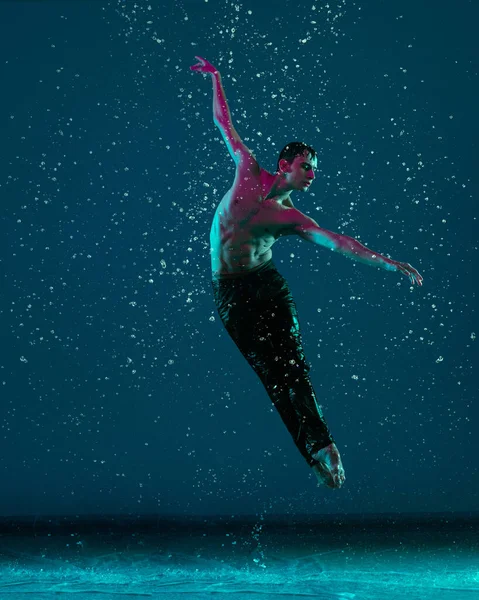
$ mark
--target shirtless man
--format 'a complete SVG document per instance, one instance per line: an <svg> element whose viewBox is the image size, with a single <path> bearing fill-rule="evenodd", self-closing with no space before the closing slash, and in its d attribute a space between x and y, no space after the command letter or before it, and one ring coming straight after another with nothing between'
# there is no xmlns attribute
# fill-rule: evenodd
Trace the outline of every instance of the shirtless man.
<svg viewBox="0 0 479 600"><path fill-rule="evenodd" d="M272 246L281 236L294 235L358 261L390 271L398 271L408 276L412 284L422 285L422 277L411 265L395 261L370 250L353 238L326 230L293 206L290 194L294 191L306 191L314 181L317 161L314 149L301 142L291 142L280 152L276 173L272 174L262 168L240 138L233 125L219 73L215 67L203 58L197 56L198 63L191 70L211 75L213 86L213 116L236 166L234 183L216 209L210 233L212 285L218 313L226 329L246 359L259 377L303 457L312 468L319 482L330 488L340 488L346 479L339 452L326 424L308 375L310 367L304 356L296 308L286 281L278 272L272 261Z"/></svg>

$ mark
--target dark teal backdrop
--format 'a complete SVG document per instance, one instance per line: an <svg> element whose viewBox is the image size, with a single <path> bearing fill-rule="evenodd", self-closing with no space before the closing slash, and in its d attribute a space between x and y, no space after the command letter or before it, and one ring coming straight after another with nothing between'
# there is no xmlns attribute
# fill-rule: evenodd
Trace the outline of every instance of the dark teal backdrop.
<svg viewBox="0 0 479 600"><path fill-rule="evenodd" d="M274 2L46 1L0 3L0 114L1 278L0 432L1 514L177 513L181 514L437 512L478 509L477 379L472 368L478 364L476 314L478 81L477 6L474 2L392 1ZM309 193L295 196L296 206L328 229L356 237L368 247L415 266L424 277L424 287L411 289L405 277L357 264L295 238L283 239L275 248L275 264L288 279L297 302L312 378L343 459L348 482L340 492L319 489L261 386L218 321L210 291L208 236L213 209L234 177L234 165L212 121L211 81L188 70L198 53L220 69L236 128L264 167L274 171L278 152L288 142L299 138L319 150L318 177Z"/></svg>

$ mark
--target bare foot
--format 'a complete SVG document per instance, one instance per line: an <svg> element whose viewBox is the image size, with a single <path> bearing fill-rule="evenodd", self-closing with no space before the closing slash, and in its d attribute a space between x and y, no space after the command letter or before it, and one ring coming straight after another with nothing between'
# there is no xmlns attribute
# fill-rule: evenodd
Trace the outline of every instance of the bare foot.
<svg viewBox="0 0 479 600"><path fill-rule="evenodd" d="M311 456L320 462L312 467L320 485L325 485L330 488L337 489L341 487L345 480L345 475L344 470L339 452L335 444L331 443L330 445L318 451Z"/></svg>

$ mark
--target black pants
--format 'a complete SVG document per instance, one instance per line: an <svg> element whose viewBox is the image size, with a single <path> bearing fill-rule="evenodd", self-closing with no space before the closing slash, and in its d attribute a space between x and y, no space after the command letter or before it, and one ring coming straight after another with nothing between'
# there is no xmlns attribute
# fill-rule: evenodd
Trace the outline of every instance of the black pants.
<svg viewBox="0 0 479 600"><path fill-rule="evenodd" d="M212 283L215 302L223 324L243 355L261 380L300 452L310 466L318 463L311 455L334 441L329 431L319 406L308 374L310 369L304 355L296 307L286 281L270 260L255 271L229 279L214 279Z"/></svg>

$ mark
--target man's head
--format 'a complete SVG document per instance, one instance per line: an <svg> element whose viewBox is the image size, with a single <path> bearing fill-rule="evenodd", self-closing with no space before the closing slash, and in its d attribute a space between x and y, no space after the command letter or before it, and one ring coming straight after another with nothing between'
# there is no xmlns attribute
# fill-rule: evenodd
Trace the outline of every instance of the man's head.
<svg viewBox="0 0 479 600"><path fill-rule="evenodd" d="M308 182L311 183L314 178L314 170L317 165L317 155L315 150L310 146L301 142L294 141L287 144L281 151L278 159L277 172L283 176L294 189L299 189L303 190L309 187Z"/></svg>

